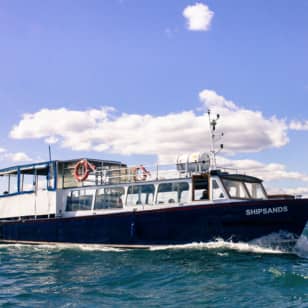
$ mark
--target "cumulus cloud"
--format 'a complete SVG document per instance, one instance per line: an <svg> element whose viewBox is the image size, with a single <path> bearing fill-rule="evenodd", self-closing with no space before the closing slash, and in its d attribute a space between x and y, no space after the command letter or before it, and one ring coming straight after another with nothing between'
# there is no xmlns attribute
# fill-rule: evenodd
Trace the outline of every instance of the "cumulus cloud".
<svg viewBox="0 0 308 308"><path fill-rule="evenodd" d="M270 188L269 193L272 194L285 194L296 195L300 195L303 197L308 198L308 187L295 187L291 188Z"/></svg>
<svg viewBox="0 0 308 308"><path fill-rule="evenodd" d="M107 117L108 112L109 112L113 109L109 107L99 109L92 109L84 111L67 110L66 108L54 109L43 109L36 113L32 114L24 114L22 120L16 128L15 126L9 135L13 138L19 139L24 137L28 138L37 138L48 137L47 141L54 141L57 135L68 134L78 131L82 131L96 127L98 122L104 121ZM35 128L30 126L35 123Z"/></svg>
<svg viewBox="0 0 308 308"><path fill-rule="evenodd" d="M186 18L187 22L187 26L189 30L196 31L205 31L209 30L212 19L214 15L214 12L210 10L208 6L202 3L196 3L196 4L188 6L183 10L183 16Z"/></svg>
<svg viewBox="0 0 308 308"><path fill-rule="evenodd" d="M215 91L209 90L204 90L199 93L199 98L203 103L205 108L221 115L222 117L222 130L224 130L225 135L224 140L226 152L257 152L272 147L282 147L288 143L287 131L288 127L285 120L276 118L275 116L268 118L264 117L261 112L242 108L237 105L233 102L219 95Z"/></svg>
<svg viewBox="0 0 308 308"><path fill-rule="evenodd" d="M44 139L45 143L50 144L55 144L60 140L56 137L54 136L50 136Z"/></svg>
<svg viewBox="0 0 308 308"><path fill-rule="evenodd" d="M10 153L12 152L6 151L8 150L4 148L0 148L0 154L1 152L0 160L3 161L11 162L15 163L24 162L29 162L33 160L25 153L23 152Z"/></svg>
<svg viewBox="0 0 308 308"><path fill-rule="evenodd" d="M281 164L273 163L265 164L261 162L254 160L235 160L224 157L218 156L217 159L217 163L219 168L226 168L226 171L251 175L259 178L264 180L264 184L268 194L281 194L302 195L306 195L308 198L308 174L303 173L299 172L289 171L285 165ZM298 185L295 187L281 187L273 186L274 182L279 180L296 181L293 183L303 183L307 182L307 186L302 186L303 184Z"/></svg>
<svg viewBox="0 0 308 308"><path fill-rule="evenodd" d="M308 121L304 121L304 122L293 120L295 121L291 121L291 124L290 122L289 127L291 130L304 131L308 130Z"/></svg>
<svg viewBox="0 0 308 308"><path fill-rule="evenodd" d="M137 114L115 114L112 108L93 109L81 111L63 108L57 109L44 109L32 114L25 114L17 125L12 128L10 135L14 139L41 138L48 143L58 142L63 147L78 151L91 151L115 153L125 155L138 154L157 155L161 158L169 157L183 153L197 151L208 151L210 146L207 109L210 108L214 112L219 112L222 117L220 128L224 130L225 152L231 153L260 151L267 148L284 146L288 141L287 134L287 125L284 120L278 119L274 116L270 118L264 117L261 112L245 109L211 90L204 90L199 93L199 97L202 103L202 112L190 110L158 116Z"/></svg>
<svg viewBox="0 0 308 308"><path fill-rule="evenodd" d="M285 180L296 180L301 181L308 182L308 175L303 173L299 172L288 171L285 165L281 164L273 163L265 164L261 162L254 160L244 159L246 160L233 160L225 157L217 156L217 162L218 166L232 170L236 172L240 171L260 178L266 181Z"/></svg>
<svg viewBox="0 0 308 308"><path fill-rule="evenodd" d="M13 162L29 162L33 160L25 153L23 152L18 152L16 153L6 153L4 157L5 157L5 160Z"/></svg>

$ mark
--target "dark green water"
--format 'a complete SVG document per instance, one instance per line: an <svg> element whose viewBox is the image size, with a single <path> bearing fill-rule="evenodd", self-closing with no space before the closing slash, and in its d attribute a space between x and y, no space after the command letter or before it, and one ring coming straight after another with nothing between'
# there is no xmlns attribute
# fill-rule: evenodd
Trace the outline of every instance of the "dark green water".
<svg viewBox="0 0 308 308"><path fill-rule="evenodd" d="M272 250L245 244L233 244L222 242L186 245L181 247L163 248L156 250L121 250L109 249L97 246L59 247L46 246L4 245L0 246L0 305L4 307L95 307L102 306L125 307L189 307L308 307L308 230L306 226L305 234L300 240L295 253L284 253L279 250Z"/></svg>

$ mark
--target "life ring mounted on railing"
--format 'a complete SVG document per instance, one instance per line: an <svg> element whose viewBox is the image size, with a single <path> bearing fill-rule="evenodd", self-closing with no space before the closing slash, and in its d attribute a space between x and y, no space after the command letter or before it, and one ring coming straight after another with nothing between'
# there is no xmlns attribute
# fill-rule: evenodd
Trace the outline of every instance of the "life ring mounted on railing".
<svg viewBox="0 0 308 308"><path fill-rule="evenodd" d="M142 165L141 165L133 168L133 177L134 181L144 181L149 177L151 176L151 173Z"/></svg>
<svg viewBox="0 0 308 308"><path fill-rule="evenodd" d="M90 171L94 171L96 170L96 166L92 164L85 159L84 159L82 160L81 160L75 165L74 170L74 177L77 181L82 182L86 180L88 178Z"/></svg>

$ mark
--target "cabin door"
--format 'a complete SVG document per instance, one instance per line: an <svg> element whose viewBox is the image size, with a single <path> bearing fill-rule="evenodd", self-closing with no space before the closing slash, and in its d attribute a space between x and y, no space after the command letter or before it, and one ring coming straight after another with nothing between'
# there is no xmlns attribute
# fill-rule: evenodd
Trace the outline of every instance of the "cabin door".
<svg viewBox="0 0 308 308"><path fill-rule="evenodd" d="M208 174L203 174L201 175L194 175L192 178L192 199L193 201L204 200L209 200L209 178Z"/></svg>

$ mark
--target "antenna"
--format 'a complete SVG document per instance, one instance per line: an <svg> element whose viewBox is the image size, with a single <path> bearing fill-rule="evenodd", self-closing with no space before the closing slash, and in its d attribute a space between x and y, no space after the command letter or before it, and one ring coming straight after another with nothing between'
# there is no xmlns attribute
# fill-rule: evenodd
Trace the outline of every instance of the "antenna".
<svg viewBox="0 0 308 308"><path fill-rule="evenodd" d="M208 112L209 124L209 130L211 143L210 158L211 163L210 164L210 168L212 169L216 169L216 154L222 150L224 146L223 144L220 144L220 146L219 150L215 150L215 142L221 139L224 135L224 133L223 132L219 134L216 133L216 129L219 118L220 120L220 115L218 114L217 113L216 118L211 119L211 112L209 108Z"/></svg>
<svg viewBox="0 0 308 308"><path fill-rule="evenodd" d="M51 147L50 143L48 147L49 149L49 161L53 160L52 159L51 154Z"/></svg>

